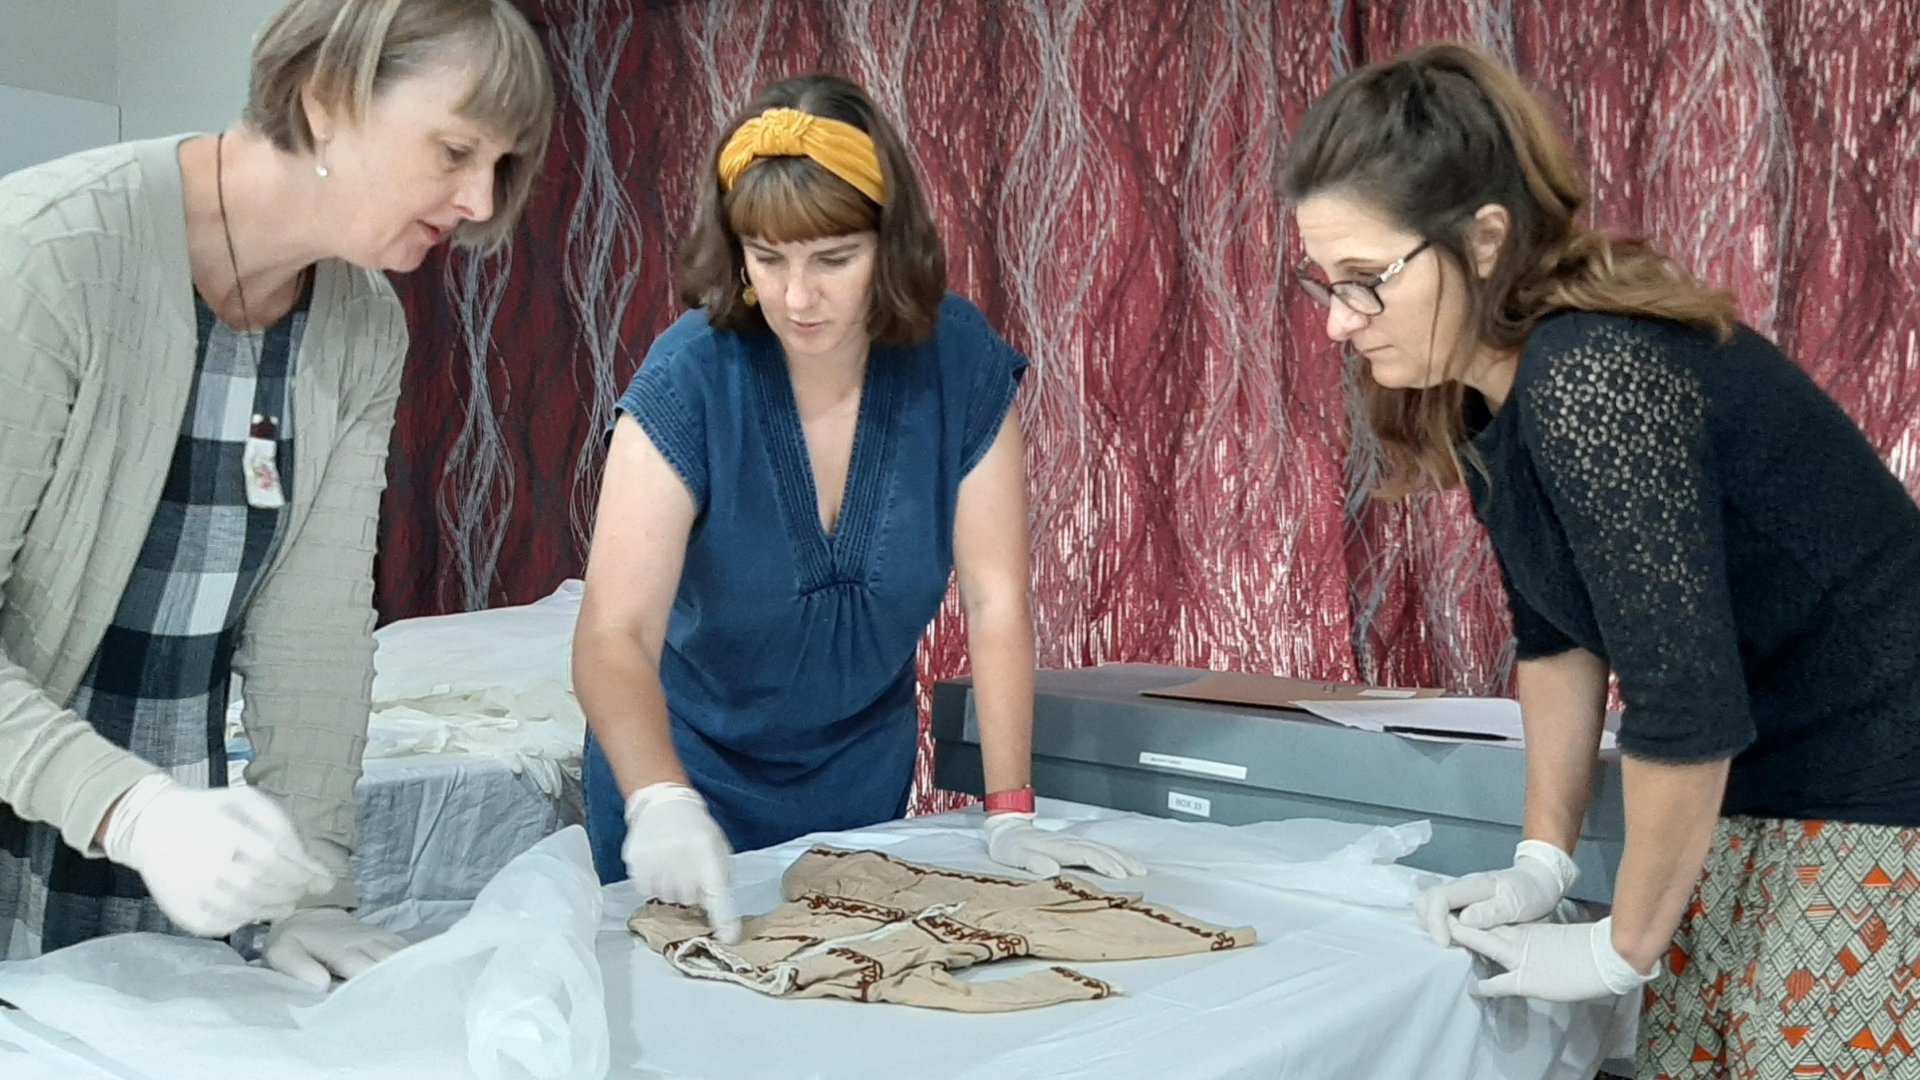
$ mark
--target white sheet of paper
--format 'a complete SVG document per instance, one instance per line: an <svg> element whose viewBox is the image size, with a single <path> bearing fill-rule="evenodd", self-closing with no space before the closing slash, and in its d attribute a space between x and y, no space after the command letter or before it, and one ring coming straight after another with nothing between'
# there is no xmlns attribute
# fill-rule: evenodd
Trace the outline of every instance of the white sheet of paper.
<svg viewBox="0 0 1920 1080"><path fill-rule="evenodd" d="M904 1071L927 1080L1106 1080L1113 1077L1187 1077L1193 1080L1321 1080L1326 1077L1525 1078L1586 1080L1618 1038L1631 1048L1639 997L1572 1005L1475 999L1469 989L1482 975L1464 949L1439 947L1416 925L1410 898L1435 876L1398 863L1431 837L1424 820L1382 827L1302 818L1235 827L1152 818L1039 799L1044 824L1136 854L1152 871L1119 887L1220 925L1254 925L1262 944L1225 953L1086 965L1122 990L1113 998L1008 1014L974 1015L841 1001L790 1002L682 975L633 939L625 920L641 899L628 881L595 892L597 992L582 998L543 974L544 993L516 997L515 1006L558 1008L611 1025L595 1063L574 1062L542 1075L620 1080L757 1080L768 1077L898 1080ZM289 1011L325 998L287 977L244 964L222 943L149 935L98 939L32 961L0 962L0 994L77 1043L70 1057L15 1032L31 1023L0 1009L0 1080L204 1080L219 1076L269 1077L273 1080L475 1080L464 1035L442 1040L453 1014L471 1015L495 1042L514 1032L479 1013L481 983L535 976L574 945L572 920L541 904L468 989L437 989L366 974L331 994L362 997L352 1015L296 1029ZM732 857L736 901L750 913L782 904L781 875L812 842L865 847L882 841L899 856L969 872L1025 876L991 861L981 841L978 808L810 837ZM582 837L568 861L591 877ZM434 938L385 962L425 958ZM98 1073L62 1067L81 1058L104 1063ZM554 948L555 923L568 923L565 948ZM1049 962L1007 961L1011 975Z"/></svg>
<svg viewBox="0 0 1920 1080"><path fill-rule="evenodd" d="M337 989L324 993L264 967L249 965L223 942L151 933L104 936L27 960L0 963L0 995L20 1009L0 1031L0 1078L49 1075L11 1069L4 1043L46 1058L45 1050L8 1032L39 1026L78 1045L60 1049L111 1076L142 1080L197 1080L222 1075L304 1080L600 1080L610 1069L606 986L594 947L605 906L583 828L570 826L519 856L489 882L466 915L446 932L401 951ZM69 1070L53 1074L78 1079L89 1074Z"/></svg>
<svg viewBox="0 0 1920 1080"><path fill-rule="evenodd" d="M1446 742L1487 742L1525 746L1520 706L1514 699L1489 697L1443 697L1394 700L1301 701L1299 707L1317 716L1353 728L1371 731L1389 731L1407 738ZM1616 744L1611 724L1602 734L1601 749L1612 749Z"/></svg>

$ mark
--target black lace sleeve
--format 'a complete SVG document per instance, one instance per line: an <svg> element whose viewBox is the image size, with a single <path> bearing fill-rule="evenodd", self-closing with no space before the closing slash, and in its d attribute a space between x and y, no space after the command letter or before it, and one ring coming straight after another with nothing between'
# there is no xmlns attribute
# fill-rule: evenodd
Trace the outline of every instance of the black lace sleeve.
<svg viewBox="0 0 1920 1080"><path fill-rule="evenodd" d="M1618 318L1582 317L1556 320L1537 331L1529 373L1515 389L1524 401L1522 431L1551 504L1565 528L1573 559L1589 594L1600 635L1626 704L1619 743L1627 753L1661 761L1702 761L1731 756L1754 740L1723 547L1723 510L1712 452L1707 397L1698 374L1656 340L1653 327Z"/></svg>

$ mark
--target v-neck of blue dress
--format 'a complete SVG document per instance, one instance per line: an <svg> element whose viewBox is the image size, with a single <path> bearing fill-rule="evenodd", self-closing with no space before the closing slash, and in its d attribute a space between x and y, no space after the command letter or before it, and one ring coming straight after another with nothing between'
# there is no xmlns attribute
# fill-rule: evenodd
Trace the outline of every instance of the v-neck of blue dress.
<svg viewBox="0 0 1920 1080"><path fill-rule="evenodd" d="M786 360L773 335L714 329L703 311L688 312L657 340L619 403L684 481L696 507L659 668L681 760L731 838L767 843L796 822L812 829L870 823L894 814L910 780L916 743L915 660L918 645L945 597L953 566L953 536L961 481L990 447L1011 406L1027 361L995 332L972 304L949 295L928 341L874 350L869 358L840 516L832 532L822 526L815 478Z"/></svg>
<svg viewBox="0 0 1920 1080"><path fill-rule="evenodd" d="M896 350L875 347L865 371L852 452L838 519L831 533L821 523L818 510L820 494L788 366L779 345L770 334L742 337L760 413L767 421L767 443L788 534L795 553L801 593L836 585L861 583L873 543L886 479L892 470L892 451L898 439L902 398L913 361Z"/></svg>

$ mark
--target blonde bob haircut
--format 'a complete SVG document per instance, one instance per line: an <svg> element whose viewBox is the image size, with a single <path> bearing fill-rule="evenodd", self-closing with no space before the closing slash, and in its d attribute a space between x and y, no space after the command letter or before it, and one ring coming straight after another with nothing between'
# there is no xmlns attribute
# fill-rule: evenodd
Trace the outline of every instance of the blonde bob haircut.
<svg viewBox="0 0 1920 1080"><path fill-rule="evenodd" d="M242 119L285 153L305 154L314 151L314 136L301 98L304 89L357 121L382 91L399 81L451 62L478 73L472 90L457 112L493 130L512 147L495 168L494 215L484 222L463 222L451 239L463 247L492 251L505 241L518 222L547 145L555 108L552 76L538 34L509 0L292 0L267 24L253 51L249 97Z"/></svg>

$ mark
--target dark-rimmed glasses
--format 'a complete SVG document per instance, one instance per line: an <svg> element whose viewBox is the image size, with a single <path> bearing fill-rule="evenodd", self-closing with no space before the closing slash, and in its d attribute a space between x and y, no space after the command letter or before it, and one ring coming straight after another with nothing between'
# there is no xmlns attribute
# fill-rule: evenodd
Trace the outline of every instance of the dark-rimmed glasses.
<svg viewBox="0 0 1920 1080"><path fill-rule="evenodd" d="M1352 279L1329 283L1309 275L1310 261L1304 258L1295 270L1295 277L1306 293L1323 307L1330 307L1336 298L1352 312L1365 316L1377 316L1385 310L1385 304L1377 291L1403 271L1411 260L1427 249L1431 242L1423 240L1417 247L1389 265L1378 275L1369 279Z"/></svg>

